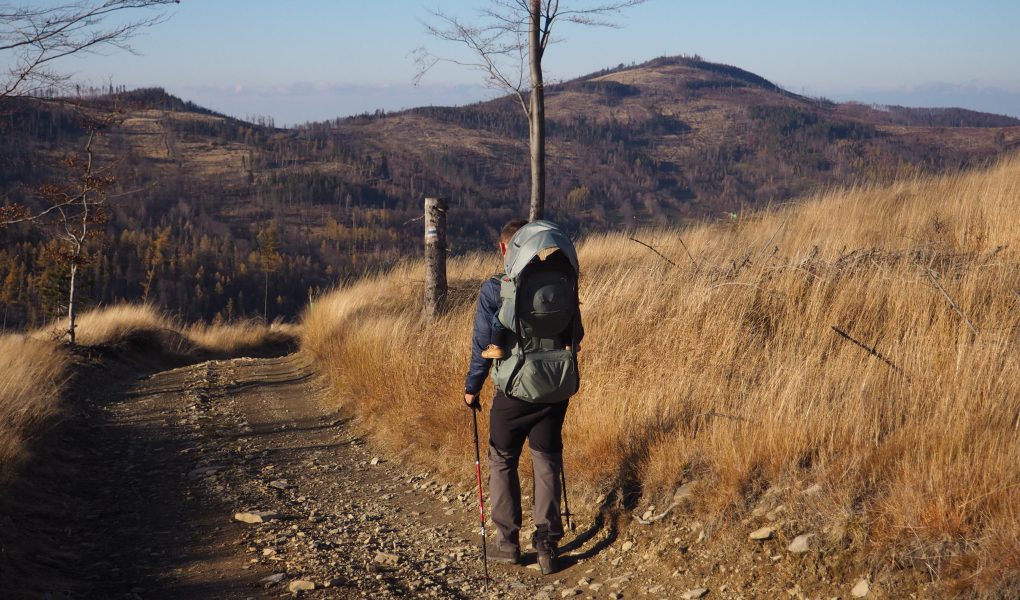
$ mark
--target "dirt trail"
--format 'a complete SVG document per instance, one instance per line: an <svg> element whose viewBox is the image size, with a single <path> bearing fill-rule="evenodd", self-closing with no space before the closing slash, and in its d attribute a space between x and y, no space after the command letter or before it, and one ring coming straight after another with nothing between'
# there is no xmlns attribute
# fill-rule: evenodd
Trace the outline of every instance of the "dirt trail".
<svg viewBox="0 0 1020 600"><path fill-rule="evenodd" d="M46 542L47 550L29 558L36 568L34 576L0 585L5 596L125 598L243 598L287 596L294 581L312 582L316 589L304 595L327 598L433 597L482 597L476 498L471 488L452 486L374 454L340 417L310 359L301 353L275 358L245 358L211 361L113 382L98 382L83 403L75 452L65 473L44 485L47 496L62 495L70 508L29 533ZM544 578L534 568L491 565L493 597L559 597L583 578L598 574L583 561L614 540L612 532L598 527L585 536L589 545L574 547L564 573ZM618 575L616 579L575 588L579 597L608 597L612 590L623 590L631 577ZM236 513L274 511L263 524L238 522Z"/></svg>
<svg viewBox="0 0 1020 600"><path fill-rule="evenodd" d="M75 385L77 397L69 400L65 421L47 438L19 483L0 494L0 598L226 599L291 597L293 586L315 587L298 593L309 598L483 598L475 482L449 483L378 454L354 433L307 355L215 360L162 371L128 353L102 358ZM532 551L525 554L526 566L491 565L490 597L501 598L748 598L843 598L866 571L841 552L788 552L789 535L778 533L766 541L748 541L747 534L767 521L784 518L783 508L736 523L700 522L680 509L652 526L637 526L629 512L616 508L599 511L575 499L571 507L581 513L578 531L566 534L562 572L541 577ZM885 582L892 589L923 589L903 571L900 580ZM262 523L242 523L237 513L262 514ZM798 523L786 518L782 527L799 531ZM693 493L685 484L672 499Z"/></svg>

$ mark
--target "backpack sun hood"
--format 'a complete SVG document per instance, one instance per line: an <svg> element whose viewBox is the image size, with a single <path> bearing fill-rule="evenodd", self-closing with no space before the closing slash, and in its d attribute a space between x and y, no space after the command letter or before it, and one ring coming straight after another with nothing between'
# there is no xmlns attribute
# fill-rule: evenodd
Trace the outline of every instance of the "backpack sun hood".
<svg viewBox="0 0 1020 600"><path fill-rule="evenodd" d="M563 332L578 321L576 289L578 262L574 244L557 225L548 221L535 221L524 226L512 237L508 245L500 288L501 304L498 316L502 324L519 335L509 356L494 362L492 376L497 387L514 398L533 403L554 403L562 401L576 393L580 383L577 367L576 347L563 347ZM530 275L523 274L537 256L542 263L551 255L558 255L552 270L529 270ZM530 320L516 317L517 306L530 313ZM565 265L559 262L565 258L573 272L572 277L563 272ZM570 298L569 312L562 304L565 298Z"/></svg>
<svg viewBox="0 0 1020 600"><path fill-rule="evenodd" d="M509 242L505 260L505 274L514 281L534 257L544 250L551 248L557 248L564 253L576 273L580 270L574 246L568 236L555 224L546 220L539 220L528 223L516 232Z"/></svg>

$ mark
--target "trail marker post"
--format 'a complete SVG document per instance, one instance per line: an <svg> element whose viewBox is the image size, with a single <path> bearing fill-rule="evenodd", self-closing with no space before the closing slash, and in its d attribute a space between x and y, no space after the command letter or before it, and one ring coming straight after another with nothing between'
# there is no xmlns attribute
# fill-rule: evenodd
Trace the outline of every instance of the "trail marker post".
<svg viewBox="0 0 1020 600"><path fill-rule="evenodd" d="M447 204L444 199L435 197L425 198L424 216L425 232L424 238L426 270L423 312L426 319L433 320L439 316L445 307L448 290L446 271L447 243L446 228Z"/></svg>

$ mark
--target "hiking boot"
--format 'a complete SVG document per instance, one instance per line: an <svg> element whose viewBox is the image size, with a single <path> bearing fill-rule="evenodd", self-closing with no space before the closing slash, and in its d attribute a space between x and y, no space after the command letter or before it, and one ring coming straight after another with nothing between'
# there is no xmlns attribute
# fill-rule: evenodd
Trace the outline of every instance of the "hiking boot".
<svg viewBox="0 0 1020 600"><path fill-rule="evenodd" d="M502 545L498 543L487 547L487 557L494 561L515 564L519 564L521 560L520 552L518 546L508 545Z"/></svg>
<svg viewBox="0 0 1020 600"><path fill-rule="evenodd" d="M540 542L536 544L537 556L537 562L543 575L548 575L559 571L558 551L555 543L551 542Z"/></svg>
<svg viewBox="0 0 1020 600"><path fill-rule="evenodd" d="M505 353L503 349L499 346L494 344L489 344L486 349L481 352L481 357L487 359L501 359L505 358Z"/></svg>

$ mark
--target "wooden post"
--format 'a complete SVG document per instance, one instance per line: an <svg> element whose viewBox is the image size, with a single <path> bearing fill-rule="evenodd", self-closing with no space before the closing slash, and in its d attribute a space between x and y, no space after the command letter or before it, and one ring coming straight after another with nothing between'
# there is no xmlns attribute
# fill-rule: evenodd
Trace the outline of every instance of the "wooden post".
<svg viewBox="0 0 1020 600"><path fill-rule="evenodd" d="M447 203L443 198L425 198L425 213L424 217L425 229L425 250L426 270L423 312L426 319L433 320L443 311L445 304L448 290L446 272L446 258L447 252L446 223Z"/></svg>

